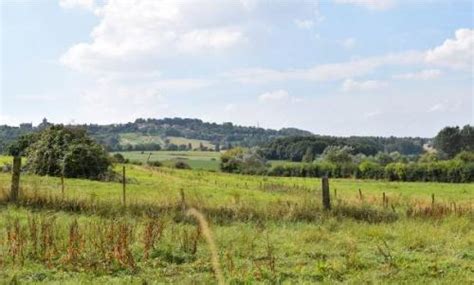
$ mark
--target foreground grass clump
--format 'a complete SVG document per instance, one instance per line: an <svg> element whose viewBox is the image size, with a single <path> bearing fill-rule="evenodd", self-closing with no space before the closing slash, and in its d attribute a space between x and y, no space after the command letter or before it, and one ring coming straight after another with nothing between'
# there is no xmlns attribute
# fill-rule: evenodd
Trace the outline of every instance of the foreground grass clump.
<svg viewBox="0 0 474 285"><path fill-rule="evenodd" d="M330 212L321 210L320 180L305 178L272 178L135 166L128 166L127 207L121 206L121 184L67 178L63 197L59 178L22 175L20 200L16 207L7 202L10 174L0 174L0 282L75 284L80 283L132 284L155 283L216 283L216 263L226 283L381 283L429 283L464 284L473 282L474 217L471 207L474 197L474 184L401 183L357 180L330 180L333 208ZM209 250L208 239L195 219L185 214L190 207L199 209L209 224L209 232L215 244L214 250Z"/></svg>
<svg viewBox="0 0 474 285"><path fill-rule="evenodd" d="M423 283L443 280L447 283L472 281L471 265L474 258L470 252L474 242L471 221L466 217L451 217L438 222L410 220L398 221L391 224L371 224L358 222L350 219L329 218L316 223L270 222L266 223L238 222L228 225L210 225L217 247L219 265L227 281L252 282L367 282L381 280L396 282L418 282ZM178 282L195 280L199 282L216 282L210 260L211 254L198 225L192 220L176 222L166 214L156 219L123 217L114 219L45 211L34 212L26 208L7 207L0 211L1 236L6 237L0 245L1 279L7 281L15 279L21 282L77 282L81 281L100 282L113 282L118 279L124 282Z"/></svg>

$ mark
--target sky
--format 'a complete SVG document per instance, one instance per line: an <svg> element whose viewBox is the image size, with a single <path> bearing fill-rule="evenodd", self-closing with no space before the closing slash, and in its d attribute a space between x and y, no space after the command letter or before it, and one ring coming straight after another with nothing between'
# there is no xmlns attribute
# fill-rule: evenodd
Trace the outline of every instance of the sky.
<svg viewBox="0 0 474 285"><path fill-rule="evenodd" d="M0 124L16 125L22 122L38 123L45 117L53 123L113 123L133 121L138 118L188 117L213 122L231 122L241 125L274 128L295 127L326 135L422 136L431 138L444 126L474 124L474 9L472 1L330 0L325 1L201 0L182 1L142 0L83 0L35 1L1 0L0 5Z"/></svg>

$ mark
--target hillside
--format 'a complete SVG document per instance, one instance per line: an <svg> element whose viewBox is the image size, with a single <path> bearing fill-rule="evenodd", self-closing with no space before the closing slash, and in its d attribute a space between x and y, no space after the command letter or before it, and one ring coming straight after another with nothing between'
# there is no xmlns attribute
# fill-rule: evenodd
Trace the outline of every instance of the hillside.
<svg viewBox="0 0 474 285"><path fill-rule="evenodd" d="M249 147L258 145L269 142L276 138L292 136L310 136L312 133L294 128L284 128L280 130L267 129L255 127L239 126L229 122L221 124L204 122L198 119L176 118L166 118L162 119L138 119L132 122L121 124L97 125L99 124L78 125L76 126L86 128L89 134L108 147L108 149L117 151L124 150L129 150L131 145L133 150L155 150L157 144L162 148L168 144L185 145L191 144L193 149L200 147L200 144L209 149L214 149L217 144L224 149L230 145L239 145ZM23 124L19 127L0 126L0 152L4 152L7 145L13 141L22 134L36 131L45 127L49 124L45 119L39 126L34 127L30 124Z"/></svg>
<svg viewBox="0 0 474 285"><path fill-rule="evenodd" d="M102 125L95 124L73 125L86 129L91 136L104 145L111 151L135 151L167 149L171 151L182 150L206 150L227 149L232 146L242 146L247 147L260 146L264 148L265 156L269 159L282 159L299 161L309 147L314 154L319 154L327 145L347 145L353 147L356 153L363 153L367 155L372 155L380 151L385 152L397 151L403 154L420 154L423 150L423 145L429 141L425 138L400 138L392 137L388 138L376 137L339 137L315 135L308 131L292 128L284 128L277 130L235 125L229 122L221 124L205 122L199 119L179 118L166 118L162 119L138 119L130 123ZM4 153L8 145L21 135L43 129L51 124L45 119L40 125L22 124L18 127L0 126L0 153Z"/></svg>

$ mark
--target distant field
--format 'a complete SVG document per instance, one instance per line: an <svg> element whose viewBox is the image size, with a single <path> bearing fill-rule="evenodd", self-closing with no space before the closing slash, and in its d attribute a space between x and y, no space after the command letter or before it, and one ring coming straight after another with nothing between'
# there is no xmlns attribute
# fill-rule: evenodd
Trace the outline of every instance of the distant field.
<svg viewBox="0 0 474 285"><path fill-rule="evenodd" d="M148 157L150 157L150 161L159 161L167 165L171 165L180 160L184 161L190 165L193 169L212 170L219 170L220 153L216 152L188 151L144 151L143 153L140 151L133 151L131 152L119 152L125 157L132 161L138 161L144 163L148 160Z"/></svg>
<svg viewBox="0 0 474 285"><path fill-rule="evenodd" d="M268 162L271 166L275 167L273 166L284 165L295 165L302 164L301 162L297 162L282 160L269 160Z"/></svg>
<svg viewBox="0 0 474 285"><path fill-rule="evenodd" d="M183 145L181 144L188 145L190 142L193 148L199 148L201 144L209 149L213 149L214 145L209 142L210 141L204 140L190 139L182 137L175 137L171 136L167 137L163 137L156 135L145 135L137 133L124 133L119 135L119 143L122 145L132 145L154 143L159 144L164 147L165 143L165 140L168 139L170 143L178 145Z"/></svg>
<svg viewBox="0 0 474 285"><path fill-rule="evenodd" d="M129 145L127 144L133 145L151 143L156 143L161 145L165 144L164 143L160 136L156 136L144 135L136 133L124 133L119 135L119 143L122 145Z"/></svg>
<svg viewBox="0 0 474 285"><path fill-rule="evenodd" d="M209 142L210 141L204 140L191 139L180 137L172 137L170 136L166 138L169 139L171 144L172 143L178 145L183 145L181 144L188 145L190 142L193 148L193 149L198 148L199 148L201 143L202 143L202 145L210 149L214 149L214 145Z"/></svg>
<svg viewBox="0 0 474 285"><path fill-rule="evenodd" d="M106 284L129 284L180 283L215 284L210 250L194 219L184 215L183 209L193 207L199 209L207 219L216 244L218 263L227 284L336 284L472 284L474 229L471 205L474 200L474 184L410 183L346 179L330 179L334 209L328 213L321 209L320 179L247 176L201 171L126 165L129 182L127 186L127 209L121 206L121 183L66 179L64 198L61 194L60 178L24 174L21 181L22 191L19 205L7 205L6 199L11 177L9 173L0 173L0 236L5 237L0 244L0 283ZM382 207L382 191L388 196L389 208ZM436 195L434 208L431 199L432 192ZM451 210L455 201L456 211ZM412 216L414 210L419 216Z"/></svg>

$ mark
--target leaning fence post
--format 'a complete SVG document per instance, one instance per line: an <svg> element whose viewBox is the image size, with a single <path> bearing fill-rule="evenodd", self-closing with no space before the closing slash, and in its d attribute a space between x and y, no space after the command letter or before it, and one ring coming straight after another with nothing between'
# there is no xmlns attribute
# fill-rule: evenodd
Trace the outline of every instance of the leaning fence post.
<svg viewBox="0 0 474 285"><path fill-rule="evenodd" d="M122 198L123 206L126 206L126 173L125 166L123 166L122 181L123 189Z"/></svg>
<svg viewBox="0 0 474 285"><path fill-rule="evenodd" d="M20 175L21 171L21 157L19 156L14 156L13 159L12 177L11 186L11 190L10 197L11 201L16 202L18 198L19 192Z"/></svg>
<svg viewBox="0 0 474 285"><path fill-rule="evenodd" d="M330 200L329 181L327 176L324 176L322 179L322 198L323 206L325 210L330 210L331 208Z"/></svg>

